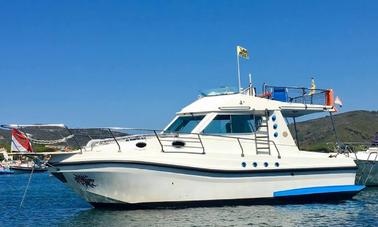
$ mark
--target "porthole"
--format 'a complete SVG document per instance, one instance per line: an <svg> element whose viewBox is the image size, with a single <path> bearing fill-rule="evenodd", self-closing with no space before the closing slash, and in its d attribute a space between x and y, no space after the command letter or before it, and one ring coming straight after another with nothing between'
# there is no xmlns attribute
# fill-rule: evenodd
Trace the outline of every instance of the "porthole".
<svg viewBox="0 0 378 227"><path fill-rule="evenodd" d="M277 129L278 127L277 123L276 125L275 123L273 126L274 129Z"/></svg>
<svg viewBox="0 0 378 227"><path fill-rule="evenodd" d="M243 162L241 163L242 167L246 167L246 162Z"/></svg>
<svg viewBox="0 0 378 227"><path fill-rule="evenodd" d="M253 164L253 167L257 167L257 162L253 162L252 166Z"/></svg>
<svg viewBox="0 0 378 227"><path fill-rule="evenodd" d="M272 121L276 121L276 116L274 114L272 117Z"/></svg>
<svg viewBox="0 0 378 227"><path fill-rule="evenodd" d="M145 146L148 145L144 142L138 142L137 144L136 142L136 147L141 148L147 147Z"/></svg>
<svg viewBox="0 0 378 227"><path fill-rule="evenodd" d="M274 134L274 137L278 137L278 133L276 131Z"/></svg>
<svg viewBox="0 0 378 227"><path fill-rule="evenodd" d="M268 167L268 162L264 162L264 167Z"/></svg>
<svg viewBox="0 0 378 227"><path fill-rule="evenodd" d="M275 164L276 167L279 167L279 163L277 161Z"/></svg>

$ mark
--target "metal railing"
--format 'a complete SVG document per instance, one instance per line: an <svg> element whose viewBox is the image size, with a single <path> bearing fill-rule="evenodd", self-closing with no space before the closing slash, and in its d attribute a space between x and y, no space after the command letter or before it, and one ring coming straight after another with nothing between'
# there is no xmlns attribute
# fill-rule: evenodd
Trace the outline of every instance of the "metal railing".
<svg viewBox="0 0 378 227"><path fill-rule="evenodd" d="M378 147L378 146L375 145L369 142L340 142L338 143L330 142L325 144L331 147L329 148L339 154L344 154L348 156L348 158L350 154L353 154L355 159L358 160L356 153L357 152L362 151L366 151L370 148L373 147ZM374 160L378 160L378 152L374 151L370 151L367 159L369 162L371 154L376 154L376 158Z"/></svg>
<svg viewBox="0 0 378 227"><path fill-rule="evenodd" d="M125 141L138 140L145 139L149 137L153 137L157 140L162 152L167 153L181 153L202 154L206 154L206 148L203 140L207 137L211 137L235 140L240 150L242 158L245 156L245 147L243 147L242 141L249 141L254 144L256 139L243 137L215 134L191 133L168 133L163 130L132 128L108 127L110 128L93 128L79 129L69 128L64 125L1 125L2 128L10 129L15 128L22 132L26 137L31 138L31 142L38 143L35 141L51 141L56 140L61 142L57 145L65 143L65 147L70 147L70 149L78 149L82 152L88 148L106 144L115 143L120 153L122 149L120 142ZM269 140L269 147L272 143L280 159L281 155L275 141ZM47 136L47 139L35 138L38 136ZM44 130L44 132L37 133L36 130ZM130 131L134 132L138 131L144 133L129 133ZM197 150L201 152L195 152L192 150ZM67 138L63 140L59 138ZM183 149L187 147L187 151Z"/></svg>
<svg viewBox="0 0 378 227"><path fill-rule="evenodd" d="M185 139L191 139L198 138L198 143L202 146L200 147L202 150L202 154L205 154L205 147L203 143L203 138L205 137L209 137L224 138L236 140L239 146L241 152L241 156L243 157L245 156L244 151L243 145L242 145L241 141L245 140L246 141L253 141L253 144L254 143L256 139L254 138L249 138L232 136L216 134L191 133L166 133L165 134L163 130L152 130L157 139L158 140L162 150L162 152L170 152L165 150L164 151L164 146L161 139L162 138L166 137L168 135L173 135L173 138L177 139L179 138L185 141ZM268 142L273 144L278 155L278 158L281 158L281 155L277 146L275 142L271 140ZM189 135L196 136L194 137L186 137ZM163 133L157 133L158 131ZM149 129L145 129L143 130L147 130ZM184 137L180 137L180 135L182 136ZM197 148L199 147L195 147L193 148ZM136 129L139 130L141 129Z"/></svg>
<svg viewBox="0 0 378 227"><path fill-rule="evenodd" d="M310 104L314 104L325 105L331 102L331 100L327 100L331 97L328 95L331 90L323 89L313 89L301 87L279 86L273 86L264 84L263 91L264 97L275 100L288 102L293 103ZM279 97L275 94L279 93Z"/></svg>
<svg viewBox="0 0 378 227"><path fill-rule="evenodd" d="M162 152L178 152L183 153L180 151L169 151L163 148L165 147L172 148L182 148L197 149L201 150L201 154L205 154L205 148L202 141L200 134L184 133L186 134L180 133L181 134L175 133L159 133L155 130L154 129L154 133L161 147ZM197 152L185 152L188 153L199 153ZM168 142L166 143L164 145L164 142Z"/></svg>
<svg viewBox="0 0 378 227"><path fill-rule="evenodd" d="M378 152L372 151L374 152L370 152L367 158L367 161L370 161L370 155L371 156L373 154L375 154L375 156L374 160L371 160L372 161L375 161L373 162L377 161L378 156Z"/></svg>

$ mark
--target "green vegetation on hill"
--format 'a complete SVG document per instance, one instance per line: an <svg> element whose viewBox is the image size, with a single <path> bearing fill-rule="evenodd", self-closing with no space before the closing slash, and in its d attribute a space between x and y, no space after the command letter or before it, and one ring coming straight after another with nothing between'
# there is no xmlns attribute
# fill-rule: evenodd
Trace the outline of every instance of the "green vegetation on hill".
<svg viewBox="0 0 378 227"><path fill-rule="evenodd" d="M374 136L377 131L378 133L378 111L353 111L334 115L335 125L340 142L358 142L369 143ZM333 147L329 144L334 144L336 140L334 134L330 117L328 116L320 118L297 123L298 135L298 140L299 140L301 149L305 150L320 151L332 151Z"/></svg>
<svg viewBox="0 0 378 227"><path fill-rule="evenodd" d="M10 151L10 144L6 143L6 141L0 141L0 148L4 148L8 151Z"/></svg>
<svg viewBox="0 0 378 227"><path fill-rule="evenodd" d="M65 146L72 150L81 148L79 146L85 146L89 140L94 139L100 139L118 137L128 135L122 132L116 131L109 132L108 129L95 128L87 129L71 129L71 131L68 131L64 128L58 127L54 128L48 127L40 127L36 128L30 127L23 127L22 132L32 135L34 139L47 140L53 141L54 140L59 140L63 138L68 138L67 142L63 142L59 144L51 144L54 145L59 145L58 147L41 145L43 144L32 143L33 151L38 152L51 152L56 151L60 149ZM6 129L0 129L0 147L3 147L10 151L11 137L11 131ZM73 138L69 137L71 132L76 136Z"/></svg>
<svg viewBox="0 0 378 227"><path fill-rule="evenodd" d="M9 153L11 149L11 134L10 130L0 129L0 138L3 138L1 139L0 140L0 148L5 148ZM47 147L43 145L37 144L33 144L33 151L38 152L51 152L55 150L53 148Z"/></svg>
<svg viewBox="0 0 378 227"><path fill-rule="evenodd" d="M33 146L33 151L36 152L51 152L56 151L53 148L47 147L43 145L35 144ZM6 143L2 141L0 143L0 148L5 148L9 153L11 149L11 147L10 143Z"/></svg>

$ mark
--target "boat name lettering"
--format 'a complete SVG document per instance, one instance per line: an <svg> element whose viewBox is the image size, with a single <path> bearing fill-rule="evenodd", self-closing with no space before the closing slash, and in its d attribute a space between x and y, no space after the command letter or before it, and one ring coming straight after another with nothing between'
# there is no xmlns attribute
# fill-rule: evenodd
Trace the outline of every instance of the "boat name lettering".
<svg viewBox="0 0 378 227"><path fill-rule="evenodd" d="M97 186L94 183L94 179L89 178L87 175L80 175L74 174L75 178L73 179L78 183L86 187L87 189L88 187L93 188Z"/></svg>

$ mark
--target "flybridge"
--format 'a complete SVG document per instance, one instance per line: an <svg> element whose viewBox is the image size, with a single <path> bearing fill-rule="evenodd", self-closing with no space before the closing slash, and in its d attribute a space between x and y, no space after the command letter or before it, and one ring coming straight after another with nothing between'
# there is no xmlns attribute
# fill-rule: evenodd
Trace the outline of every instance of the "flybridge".
<svg viewBox="0 0 378 227"><path fill-rule="evenodd" d="M334 104L334 97L332 89L315 89L300 87L279 86L263 85L263 92L262 96L273 100L292 103L310 104L314 105L318 105L333 106Z"/></svg>
<svg viewBox="0 0 378 227"><path fill-rule="evenodd" d="M263 113L267 110L272 111L276 110L281 111L284 117L298 117L309 114L320 112L336 112L333 90L331 89L317 89L313 87L309 88L288 86L274 86L264 84L262 91L259 95L256 91L251 82L248 87L239 91L235 90L230 87L225 87L209 90L206 92L201 92L201 95L199 99L193 103L185 107L177 113L180 115L188 115L215 112L213 113L226 112L233 112L237 111L242 112L253 112L256 114L259 112Z"/></svg>
<svg viewBox="0 0 378 227"><path fill-rule="evenodd" d="M308 104L315 105L334 106L334 95L332 89L314 89L302 87L286 86L275 86L264 84L263 89L261 94L256 94L255 88L249 87L245 89L238 92L236 88L227 86L214 89L205 90L200 92L201 97L207 97L223 95L231 95L240 93L243 94L248 94L250 95L277 101L292 103Z"/></svg>

